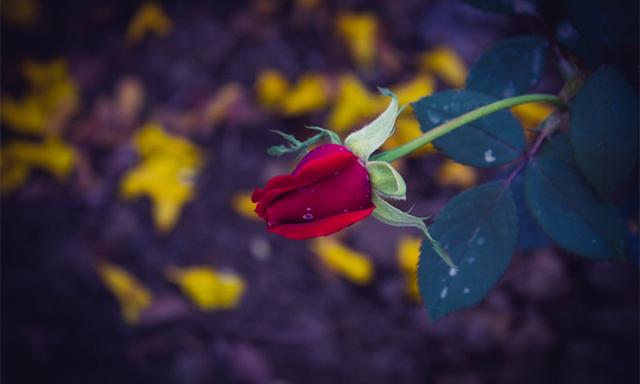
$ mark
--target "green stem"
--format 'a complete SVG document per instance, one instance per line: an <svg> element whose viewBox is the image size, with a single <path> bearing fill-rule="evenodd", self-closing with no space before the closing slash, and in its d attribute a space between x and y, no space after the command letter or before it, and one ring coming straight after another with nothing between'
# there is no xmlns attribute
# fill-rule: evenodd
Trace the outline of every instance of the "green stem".
<svg viewBox="0 0 640 384"><path fill-rule="evenodd" d="M458 128L473 121L500 110L522 104L537 102L547 102L562 107L566 106L562 99L558 96L546 94L529 94L500 100L495 102L468 112L444 123L424 133L415 139L398 147L375 156L373 160L390 162L405 156L421 147Z"/></svg>

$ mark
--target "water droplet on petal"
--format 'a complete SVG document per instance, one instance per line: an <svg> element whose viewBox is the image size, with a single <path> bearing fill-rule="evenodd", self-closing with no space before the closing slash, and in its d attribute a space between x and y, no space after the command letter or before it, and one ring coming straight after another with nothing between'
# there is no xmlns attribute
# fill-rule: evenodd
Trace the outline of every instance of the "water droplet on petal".
<svg viewBox="0 0 640 384"><path fill-rule="evenodd" d="M305 220L310 220L314 218L314 216L312 214L308 213L306 214L305 214L301 217Z"/></svg>
<svg viewBox="0 0 640 384"><path fill-rule="evenodd" d="M311 207L307 207L306 210L307 211L311 211Z"/></svg>

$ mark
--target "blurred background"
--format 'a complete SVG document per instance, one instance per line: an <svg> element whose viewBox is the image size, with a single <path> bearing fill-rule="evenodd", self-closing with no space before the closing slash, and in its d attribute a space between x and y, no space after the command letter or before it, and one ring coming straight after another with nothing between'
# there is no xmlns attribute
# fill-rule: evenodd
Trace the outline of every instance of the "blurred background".
<svg viewBox="0 0 640 384"><path fill-rule="evenodd" d="M554 4L544 5L552 24L534 15L537 6L517 0L516 16L490 12L459 1L262 0L173 2L1 0L1 213L2 383L478 383L638 383L639 353L638 267L630 263L591 262L553 248L540 230L522 223L518 250L505 276L480 306L448 316L436 323L429 320L416 292L415 269L420 241L417 231L387 227L370 218L333 237L307 241L290 241L268 233L253 212L250 193L272 176L291 171L295 156L267 157L266 148L282 142L270 129L309 137L304 125L321 125L343 135L375 117L387 105L375 86L390 87L405 104L440 90L463 87L469 65L502 38L526 34L553 36L563 16ZM408 184L408 201L400 206L419 216L435 215L457 192L496 176L448 161L429 146L417 155L397 163ZM420 134L419 126L408 107L385 148L396 146ZM512 110L527 130L532 129L554 110L535 103ZM550 54L545 78L536 90L557 93L563 82L561 69ZM637 45L628 66L637 87ZM632 202L630 227L637 229L637 200Z"/></svg>

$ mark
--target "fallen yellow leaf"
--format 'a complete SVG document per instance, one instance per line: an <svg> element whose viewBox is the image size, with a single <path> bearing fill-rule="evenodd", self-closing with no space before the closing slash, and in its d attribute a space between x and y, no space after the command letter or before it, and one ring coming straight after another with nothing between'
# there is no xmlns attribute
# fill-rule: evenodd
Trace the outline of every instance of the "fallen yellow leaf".
<svg viewBox="0 0 640 384"><path fill-rule="evenodd" d="M195 180L202 166L201 151L187 140L183 138L166 134L160 125L153 123L148 123L135 134L133 138L134 146L142 158L141 162L135 167L126 172L120 184L120 193L125 199L130 199L145 195L150 197L153 205L152 210L155 225L162 232L168 231L174 227L183 206L194 197Z"/></svg>
<svg viewBox="0 0 640 384"><path fill-rule="evenodd" d="M347 12L339 15L337 21L337 28L339 33L346 42L353 60L358 67L364 70L368 70L372 69L375 63L375 57L377 41L378 27L378 20L374 13L353 13Z"/></svg>
<svg viewBox="0 0 640 384"><path fill-rule="evenodd" d="M343 133L351 129L358 123L362 121L366 121L369 117L374 116L385 108L387 101L376 97L370 93L358 78L352 73L340 75L338 82L338 91L335 103L328 117L327 125L331 129L339 133Z"/></svg>
<svg viewBox="0 0 640 384"><path fill-rule="evenodd" d="M208 266L192 266L184 268L172 267L167 268L166 275L168 280L179 286L183 293L189 297L197 307L204 311L223 310L233 309L238 306L246 287L244 280L239 276L232 273L220 272L213 268Z"/></svg>
<svg viewBox="0 0 640 384"><path fill-rule="evenodd" d="M260 220L259 216L255 212L255 208L256 204L251 200L251 192L236 192L232 197L231 202L231 206L237 214L245 218L256 220Z"/></svg>
<svg viewBox="0 0 640 384"><path fill-rule="evenodd" d="M420 296L417 278L417 270L422 239L416 237L404 236L399 239L396 256L399 264L399 266L405 278L405 288L408 295L416 301L420 301Z"/></svg>
<svg viewBox="0 0 640 384"><path fill-rule="evenodd" d="M465 83L468 71L464 62L454 50L445 46L439 46L419 56L419 64L422 70L435 73L438 76L449 86L457 88L462 88Z"/></svg>
<svg viewBox="0 0 640 384"><path fill-rule="evenodd" d="M421 74L411 80L392 87L392 91L396 94L399 104L402 105L412 103L422 98L432 94L435 89L435 82L432 76L427 74Z"/></svg>
<svg viewBox="0 0 640 384"><path fill-rule="evenodd" d="M258 75L254 85L259 104L266 109L271 109L276 107L281 101L288 91L290 86L289 82L285 76L279 71L271 69L268 69L263 71Z"/></svg>
<svg viewBox="0 0 640 384"><path fill-rule="evenodd" d="M371 262L366 255L349 248L332 238L328 237L314 239L310 243L310 247L312 251L320 257L320 258L329 269L343 276L349 280L357 284L365 284L372 280L373 272L373 267Z"/></svg>
<svg viewBox="0 0 640 384"><path fill-rule="evenodd" d="M52 174L60 180L64 179L75 167L77 159L77 155L75 149L58 138L53 136L48 138L43 142L21 141L23 140L12 141L2 147L0 151L1 181L1 188L2 192L9 192L23 185L27 180L32 169L38 169L46 171Z"/></svg>
<svg viewBox="0 0 640 384"><path fill-rule="evenodd" d="M286 116L297 116L317 111L323 109L327 104L329 100L329 85L326 76L322 74L310 72L302 75L298 80L283 97L280 103L280 112Z"/></svg>
<svg viewBox="0 0 640 384"><path fill-rule="evenodd" d="M144 39L147 34L152 33L156 34L157 36L164 37L170 33L173 27L173 22L166 14L160 5L155 2L144 2L139 8L129 24L127 32L127 40L131 43L136 43Z"/></svg>
<svg viewBox="0 0 640 384"><path fill-rule="evenodd" d="M2 0L2 19L8 23L9 25L21 27L30 27L34 25L38 19L40 12L40 6L38 0Z"/></svg>
<svg viewBox="0 0 640 384"><path fill-rule="evenodd" d="M103 261L97 264L97 269L98 275L106 286L116 298L120 304L122 315L125 321L130 324L136 324L139 322L141 313L151 305L153 297L150 291L134 276L120 266Z"/></svg>
<svg viewBox="0 0 640 384"><path fill-rule="evenodd" d="M475 170L471 167L463 165L447 159L441 166L438 171L436 180L440 186L454 186L462 188L467 188L476 184L477 178Z"/></svg>
<svg viewBox="0 0 640 384"><path fill-rule="evenodd" d="M511 109L512 112L521 123L525 129L534 129L555 111L554 107L545 103L529 103L516 106Z"/></svg>
<svg viewBox="0 0 640 384"><path fill-rule="evenodd" d="M3 96L0 106L0 116L3 122L11 129L17 132L35 135L41 135L56 133L76 109L79 101L77 86L69 74L66 62L61 59L57 59L44 63L27 60L21 66L22 72L29 85L28 91L20 100L10 96Z"/></svg>

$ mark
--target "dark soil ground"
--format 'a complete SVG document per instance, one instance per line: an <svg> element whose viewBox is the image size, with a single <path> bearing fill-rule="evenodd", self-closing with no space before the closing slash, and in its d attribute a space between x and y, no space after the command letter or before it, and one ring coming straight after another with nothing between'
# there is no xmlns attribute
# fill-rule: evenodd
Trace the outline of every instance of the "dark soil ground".
<svg viewBox="0 0 640 384"><path fill-rule="evenodd" d="M66 138L82 151L91 180L60 183L45 174L35 174L24 188L2 197L2 382L7 383L472 383L638 383L639 302L638 269L629 263L592 262L550 247L517 253L504 278L481 305L432 323L421 306L407 299L395 256L396 238L405 231L367 220L348 232L346 242L371 256L377 277L363 288L326 272L305 244L266 234L263 224L239 217L229 206L230 197L239 190L249 190L288 167L293 158L269 159L264 150L279 141L268 129L294 132L304 124L322 124L321 116L282 120L251 109L209 130L189 135L210 154L197 184L197 198L187 204L174 231L160 236L152 225L149 201L123 202L117 195L119 177L138 160L129 144L130 128L109 125L97 112L96 102L113 94L116 83L126 75L141 79L148 94L145 115L192 109L224 83L236 80L250 91L257 71L274 66L293 78L308 70L333 72L354 67L327 26L336 9L371 9L381 17L384 35L406 58L439 43L454 47L469 64L500 37L540 31L534 22L478 11L460 2L407 0L370 2L356 1L327 1L326 12L300 22L292 4L283 4L266 16L257 11L260 2L175 2L164 6L176 25L172 33L164 39L148 39L135 48L122 44L128 21L139 5L135 2L59 1L42 4L43 21L31 30L2 26L2 92L17 93L24 87L18 70L21 59L66 57L82 92L82 110L71 122ZM240 306L228 312L203 313L190 306L178 290L161 276L164 266L202 264L232 267L249 285ZM118 303L100 281L94 268L98 259L108 259L134 273L156 296L157 301L136 327L122 321ZM440 157L409 160L404 171L415 210L435 214L457 191L432 182ZM404 80L414 70L408 65L396 74L382 71L364 75L370 84L386 84ZM251 244L267 241L270 257L255 258ZM103 130L104 138L82 134L81 129ZM9 142L15 135L3 129L2 139ZM553 73L543 87L556 85Z"/></svg>

